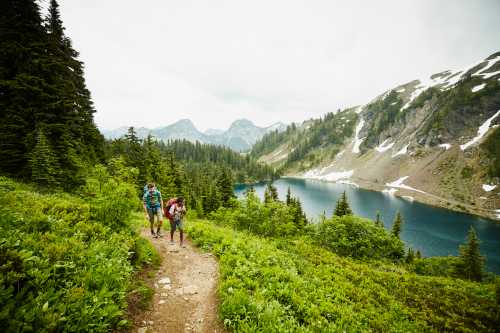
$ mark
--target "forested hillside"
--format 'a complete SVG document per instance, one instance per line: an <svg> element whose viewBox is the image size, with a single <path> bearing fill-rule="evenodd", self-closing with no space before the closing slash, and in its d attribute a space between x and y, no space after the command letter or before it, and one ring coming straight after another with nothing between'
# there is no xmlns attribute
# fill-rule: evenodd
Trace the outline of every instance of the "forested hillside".
<svg viewBox="0 0 500 333"><path fill-rule="evenodd" d="M106 154L112 169L115 165L133 168L134 172L128 174L129 180L140 189L148 182L156 182L164 197L167 198L181 195L186 198L188 207L197 210L199 217L215 210L222 205L227 206L233 195L233 183L238 182L251 182L274 179L277 175L271 167L258 163L248 155L243 156L228 148L198 143L192 143L186 140L178 140L166 142L156 141L150 136L145 139L139 139L136 134L134 128L130 128L128 134L123 138L110 141L106 143Z"/></svg>
<svg viewBox="0 0 500 333"><path fill-rule="evenodd" d="M57 1L51 1L47 19L42 18L37 3L33 1L20 1L7 0L0 3L0 110L0 172L18 178L29 179L44 185L70 188L84 183L84 171L87 166L103 160L103 138L93 122L94 107L84 80L82 62L78 60L78 53L73 49L71 41L66 35L61 21Z"/></svg>

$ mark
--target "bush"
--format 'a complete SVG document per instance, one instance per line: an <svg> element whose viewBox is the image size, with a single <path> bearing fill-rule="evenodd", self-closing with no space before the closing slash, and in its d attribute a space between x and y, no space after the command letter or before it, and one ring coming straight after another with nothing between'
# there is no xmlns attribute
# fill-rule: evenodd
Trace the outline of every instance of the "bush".
<svg viewBox="0 0 500 333"><path fill-rule="evenodd" d="M210 214L210 219L231 227L241 230L247 230L254 233L265 236L274 236L285 237L295 235L300 226L295 224L296 219L294 215L296 212L294 207L288 206L281 202L273 201L263 204L255 194L250 193L245 200L237 201L232 202L233 208L219 208L217 211Z"/></svg>
<svg viewBox="0 0 500 333"><path fill-rule="evenodd" d="M460 258L452 256L446 257L433 257L417 259L413 260L413 271L420 275L438 276L442 276L449 277L454 276L454 268L458 262Z"/></svg>
<svg viewBox="0 0 500 333"><path fill-rule="evenodd" d="M309 227L309 232L313 242L330 250L340 255L356 258L388 258L395 259L402 258L404 254L404 246L401 240L389 233L382 227L376 225L370 220L351 215L345 215L341 217L335 216L330 219L326 219L318 224Z"/></svg>

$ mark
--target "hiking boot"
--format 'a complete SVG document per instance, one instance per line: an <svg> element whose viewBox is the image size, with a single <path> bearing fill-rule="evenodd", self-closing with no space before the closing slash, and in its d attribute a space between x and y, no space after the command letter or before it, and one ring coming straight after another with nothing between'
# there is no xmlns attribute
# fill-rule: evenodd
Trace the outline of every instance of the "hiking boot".
<svg viewBox="0 0 500 333"><path fill-rule="evenodd" d="M161 232L157 232L156 235L159 239L160 238L164 236L163 235Z"/></svg>
<svg viewBox="0 0 500 333"><path fill-rule="evenodd" d="M170 240L170 245L174 245L175 244L173 240Z"/></svg>
<svg viewBox="0 0 500 333"><path fill-rule="evenodd" d="M186 245L183 243L182 243L179 245L183 248L186 248Z"/></svg>

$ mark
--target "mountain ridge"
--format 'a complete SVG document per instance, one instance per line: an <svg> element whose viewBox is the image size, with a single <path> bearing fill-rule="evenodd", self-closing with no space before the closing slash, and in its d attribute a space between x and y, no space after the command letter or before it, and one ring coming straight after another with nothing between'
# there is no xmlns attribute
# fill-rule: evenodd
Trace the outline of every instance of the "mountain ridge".
<svg viewBox="0 0 500 333"><path fill-rule="evenodd" d="M398 195L431 204L494 218L500 218L500 51L482 60L458 70L448 70L395 86L376 97L367 104L349 108L337 113L330 113L321 118L299 124L293 124L279 134L268 134L255 144L251 154L264 162L280 168L285 175L346 183L385 192L389 195Z"/></svg>
<svg viewBox="0 0 500 333"><path fill-rule="evenodd" d="M145 138L150 134L159 139L165 141L179 139L185 139L193 142L198 141L202 143L206 143L226 146L236 151L242 152L250 150L255 142L268 132L277 130L279 131L284 130L285 126L282 122L278 122L266 127L261 127L257 126L251 121L247 119L238 119L232 122L230 126L225 130L209 129L204 132L199 131L190 119L181 119L166 126L151 129L143 127L136 128L137 135L141 138ZM117 139L126 134L128 127L123 126L112 130L101 129L101 133L108 139Z"/></svg>

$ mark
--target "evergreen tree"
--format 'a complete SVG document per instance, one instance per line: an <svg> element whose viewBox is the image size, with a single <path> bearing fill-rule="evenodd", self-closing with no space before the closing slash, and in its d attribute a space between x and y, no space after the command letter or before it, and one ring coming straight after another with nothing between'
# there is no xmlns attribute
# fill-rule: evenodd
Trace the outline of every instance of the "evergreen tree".
<svg viewBox="0 0 500 333"><path fill-rule="evenodd" d="M272 183L268 183L266 189L264 193L264 202L267 203L273 202L277 202L279 201L278 192L276 188L276 187L273 186Z"/></svg>
<svg viewBox="0 0 500 333"><path fill-rule="evenodd" d="M419 259L423 258L422 257L420 250L417 250L415 256L415 258Z"/></svg>
<svg viewBox="0 0 500 333"><path fill-rule="evenodd" d="M47 59L44 55L47 49L46 32L43 26L38 5L35 1L0 1L0 89L0 157L0 171L13 176L31 176L30 164L31 147L35 147L37 138L36 129L36 123L43 119L42 115L45 113L47 100L43 93L48 90L47 84L43 78L48 76L45 65Z"/></svg>
<svg viewBox="0 0 500 333"><path fill-rule="evenodd" d="M55 186L57 183L57 172L58 168L57 163L57 159L52 150L50 143L48 142L43 130L39 128L37 136L36 144L31 154L30 164L31 164L32 179L40 185L47 186Z"/></svg>
<svg viewBox="0 0 500 333"><path fill-rule="evenodd" d="M292 211L293 221L294 223L297 227L299 229L303 228L307 223L307 219L305 213L303 212L302 205L300 201L297 197L291 197L290 199L290 203L288 206Z"/></svg>
<svg viewBox="0 0 500 333"><path fill-rule="evenodd" d="M401 229L402 229L403 220L399 211L396 214L396 215L392 228L392 234L397 237L400 238Z"/></svg>
<svg viewBox="0 0 500 333"><path fill-rule="evenodd" d="M286 197L286 205L288 205L289 206L292 202L291 190L290 187L288 187Z"/></svg>
<svg viewBox="0 0 500 333"><path fill-rule="evenodd" d="M376 214L375 225L376 225L383 228L384 227L383 220L382 222L380 211L377 211Z"/></svg>
<svg viewBox="0 0 500 333"><path fill-rule="evenodd" d="M344 191L340 199L337 201L336 206L334 211L334 215L340 217L346 215L352 215L352 211L349 204L347 199L346 192Z"/></svg>
<svg viewBox="0 0 500 333"><path fill-rule="evenodd" d="M411 264L414 260L415 257L414 252L412 248L409 248L407 253L406 260L405 258L406 263Z"/></svg>
<svg viewBox="0 0 500 333"><path fill-rule="evenodd" d="M481 281L483 276L484 257L480 253L480 242L474 229L472 225L468 233L466 245L461 245L459 249L460 254L459 256L459 260L454 270L455 274L459 276L470 280L477 281Z"/></svg>
<svg viewBox="0 0 500 333"><path fill-rule="evenodd" d="M246 198L247 197L251 195L254 195L255 193L255 189L253 185L250 185L247 189L245 193Z"/></svg>
<svg viewBox="0 0 500 333"><path fill-rule="evenodd" d="M223 168L217 182L218 189L220 196L222 206L229 207L232 199L235 198L234 191L234 186L232 178L230 171L225 168Z"/></svg>

